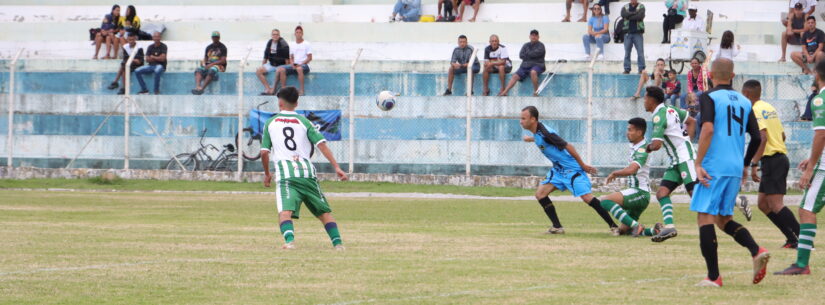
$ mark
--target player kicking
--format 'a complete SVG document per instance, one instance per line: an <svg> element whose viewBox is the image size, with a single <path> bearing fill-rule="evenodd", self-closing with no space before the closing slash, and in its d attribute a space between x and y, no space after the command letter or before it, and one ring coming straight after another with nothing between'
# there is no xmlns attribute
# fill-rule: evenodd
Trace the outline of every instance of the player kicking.
<svg viewBox="0 0 825 305"><path fill-rule="evenodd" d="M799 164L799 168L803 171L799 181L800 187L805 190L799 210L800 233L798 241L796 262L784 270L773 274L780 275L795 275L810 274L809 259L817 229L817 215L825 205L825 161L825 155L823 155L823 147L825 147L825 107L824 103L825 97L825 61L821 61L816 64L815 71L815 79L820 90L818 95L813 99L811 105L813 116L813 123L814 137L811 150L810 157Z"/></svg>
<svg viewBox="0 0 825 305"><path fill-rule="evenodd" d="M619 228L621 234L630 233L633 237L644 236L655 236L663 226L658 222L653 228L646 228L637 222L640 216L648 206L650 201L649 178L649 166L647 162L648 154L645 149L645 134L647 125L645 120L637 117L629 120L626 135L630 143L630 163L626 168L612 172L607 178L607 184L619 177L627 177L628 185L627 189L604 196L601 200L601 206L612 214L622 224Z"/></svg>
<svg viewBox="0 0 825 305"><path fill-rule="evenodd" d="M277 94L280 112L266 122L261 147L261 159L265 174L264 187L270 187L272 176L270 172L270 153L275 164L275 194L279 217L280 229L285 240L284 249L295 249L293 219L298 219L302 202L306 205L307 209L322 222L336 250L343 250L342 240L330 207L320 188L316 178L316 169L310 160L316 147L328 160L341 180L347 180L346 174L341 170L328 146L324 137L311 123L307 118L294 112L298 104L299 93L295 87L283 87Z"/></svg>
<svg viewBox="0 0 825 305"><path fill-rule="evenodd" d="M697 221L699 229L700 247L708 269L707 277L696 286L718 287L722 286L722 278L719 273L717 251L717 242L714 224L733 237L736 242L748 249L753 261L753 284L759 283L764 277L770 255L767 250L756 243L747 229L732 219L734 205L743 177L747 178L745 164L750 162L760 145L761 138L757 123L749 100L730 86L733 78L733 62L727 59L717 59L713 63L710 75L715 87L699 97L702 125L697 156L695 162L696 173L700 183L696 188L691 201L690 210L698 213ZM745 131L752 137L745 154Z"/></svg>
<svg viewBox="0 0 825 305"><path fill-rule="evenodd" d="M557 189L561 191L570 190L574 196L579 197L596 211L610 227L611 232L615 235L619 234L618 227L613 221L607 211L602 208L599 200L591 194L591 183L586 173L597 173L596 169L584 163L573 146L561 138L554 130L547 128L538 121L539 114L537 108L529 105L522 110L520 124L526 130L530 131L534 136L524 136L524 142L534 142L541 151L553 164L553 168L548 172L545 180L541 182L536 192L536 198L553 225L546 233L551 234L563 234L564 230L558 218L554 205L548 196Z"/></svg>
<svg viewBox="0 0 825 305"><path fill-rule="evenodd" d="M664 224L664 228L656 235L650 239L654 242L661 242L678 235L674 224L673 207L670 195L678 186L683 184L688 193L692 195L693 189L696 182L696 174L694 166L695 151L690 139L693 135L695 128L695 119L689 116L687 111L675 108L664 103L664 91L658 87L651 86L646 88L644 104L646 111L653 113L653 131L651 143L646 146L647 153L658 150L664 146L665 150L670 158L672 164L665 172L656 194L660 206Z"/></svg>

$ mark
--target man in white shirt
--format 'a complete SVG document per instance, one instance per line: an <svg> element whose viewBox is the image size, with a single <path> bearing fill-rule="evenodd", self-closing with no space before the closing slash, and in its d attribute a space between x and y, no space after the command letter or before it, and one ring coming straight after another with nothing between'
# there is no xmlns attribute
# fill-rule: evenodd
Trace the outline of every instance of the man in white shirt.
<svg viewBox="0 0 825 305"><path fill-rule="evenodd" d="M303 96L305 94L304 85L304 75L310 73L310 68L308 65L313 59L310 42L303 40L303 29L301 26L297 26L295 30L295 43L289 47L290 59L288 63L277 68L276 72L281 83L279 87L284 88L286 85L286 79L287 75L297 74L299 85L299 95Z"/></svg>
<svg viewBox="0 0 825 305"><path fill-rule="evenodd" d="M682 29L686 30L697 31L702 31L702 32L706 31L706 21L697 15L698 9L695 4L690 3L688 10L689 18L685 19L682 24Z"/></svg>
<svg viewBox="0 0 825 305"><path fill-rule="evenodd" d="M501 45L498 35L493 34L489 40L490 45L485 48L483 78L483 95L486 96L490 94L488 82L491 73L498 74L501 84L500 89L505 89L505 76L510 73L512 69L512 65L507 48L503 45Z"/></svg>

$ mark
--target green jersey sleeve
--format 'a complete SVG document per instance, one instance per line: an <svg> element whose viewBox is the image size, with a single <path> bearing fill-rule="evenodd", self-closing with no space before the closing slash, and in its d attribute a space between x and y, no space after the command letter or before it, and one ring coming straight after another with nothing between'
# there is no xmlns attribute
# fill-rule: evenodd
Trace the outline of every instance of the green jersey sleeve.
<svg viewBox="0 0 825 305"><path fill-rule="evenodd" d="M825 129L825 94L818 94L813 100L811 104L811 108L813 117L813 129Z"/></svg>
<svg viewBox="0 0 825 305"><path fill-rule="evenodd" d="M632 157L632 162L634 163L638 163L639 167L644 167L646 164L648 156L649 155L644 148L646 145L641 147L635 151Z"/></svg>
<svg viewBox="0 0 825 305"><path fill-rule="evenodd" d="M301 118L302 123L306 126L307 130L307 136L310 142L314 145L316 145L321 142L326 141L325 137L314 127L316 126L312 124L310 120L303 117Z"/></svg>
<svg viewBox="0 0 825 305"><path fill-rule="evenodd" d="M688 112L686 110L682 109L676 109L680 122L686 122L688 116Z"/></svg>
<svg viewBox="0 0 825 305"><path fill-rule="evenodd" d="M261 150L271 151L272 146L271 140L270 136L269 131L269 126L272 121L276 116L274 116L265 122L263 129L263 134L261 146Z"/></svg>
<svg viewBox="0 0 825 305"><path fill-rule="evenodd" d="M653 117L653 126L652 139L657 139L664 140L664 134L667 127L667 116L666 118L667 108L663 106Z"/></svg>

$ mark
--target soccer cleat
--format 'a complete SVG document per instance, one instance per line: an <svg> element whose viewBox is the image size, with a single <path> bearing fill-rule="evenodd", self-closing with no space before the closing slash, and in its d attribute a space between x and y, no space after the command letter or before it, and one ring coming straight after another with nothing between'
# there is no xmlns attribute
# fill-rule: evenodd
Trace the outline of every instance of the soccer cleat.
<svg viewBox="0 0 825 305"><path fill-rule="evenodd" d="M660 233L663 228L663 224L661 223L656 223L653 228L654 234L658 235Z"/></svg>
<svg viewBox="0 0 825 305"><path fill-rule="evenodd" d="M803 267L805 268L800 267L795 263L793 264L792 264L787 268L782 271L774 272L774 275L808 275L810 274L810 270L809 266Z"/></svg>
<svg viewBox="0 0 825 305"><path fill-rule="evenodd" d="M747 221L751 221L752 217L752 212L747 197L743 196L739 196L736 205L742 213L746 218Z"/></svg>
<svg viewBox="0 0 825 305"><path fill-rule="evenodd" d="M282 246L282 249L288 250L295 249L296 247L294 242L289 242L291 243L287 243Z"/></svg>
<svg viewBox="0 0 825 305"><path fill-rule="evenodd" d="M644 226L640 224L637 224L637 225L631 228L631 236L634 237L638 237L642 234L644 230Z"/></svg>
<svg viewBox="0 0 825 305"><path fill-rule="evenodd" d="M334 246L334 250L338 251L342 251L345 250L345 246L344 248L343 244L339 244Z"/></svg>
<svg viewBox="0 0 825 305"><path fill-rule="evenodd" d="M614 236L618 236L622 235L621 230L617 227L611 227L610 230L611 235Z"/></svg>
<svg viewBox="0 0 825 305"><path fill-rule="evenodd" d="M797 249L797 243L788 241L786 241L786 243L781 247L784 249Z"/></svg>
<svg viewBox="0 0 825 305"><path fill-rule="evenodd" d="M712 281L708 278L703 279L703 280L696 284L697 287L722 287L723 285L721 276L714 281Z"/></svg>
<svg viewBox="0 0 825 305"><path fill-rule="evenodd" d="M554 227L550 227L547 232L544 233L549 234L564 234L565 232L563 227L556 228Z"/></svg>
<svg viewBox="0 0 825 305"><path fill-rule="evenodd" d="M764 247L760 247L757 254L753 258L754 275L753 276L753 284L757 284L763 280L766 274L766 270L768 262L770 257L770 253Z"/></svg>
<svg viewBox="0 0 825 305"><path fill-rule="evenodd" d="M656 235L652 237L651 236L651 241L656 242L662 242L666 240L677 236L677 231L675 228L671 227L669 228L668 227L661 229L661 231Z"/></svg>

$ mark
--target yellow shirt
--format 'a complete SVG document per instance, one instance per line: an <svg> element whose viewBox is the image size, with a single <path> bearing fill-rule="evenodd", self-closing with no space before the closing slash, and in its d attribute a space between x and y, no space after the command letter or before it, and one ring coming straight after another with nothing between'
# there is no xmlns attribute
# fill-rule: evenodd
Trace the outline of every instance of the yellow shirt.
<svg viewBox="0 0 825 305"><path fill-rule="evenodd" d="M783 138L784 129L775 108L765 101L760 100L754 103L752 108L758 124L758 128L761 130L765 129L768 136L768 141L763 156L770 156L779 153L787 154L787 150Z"/></svg>

